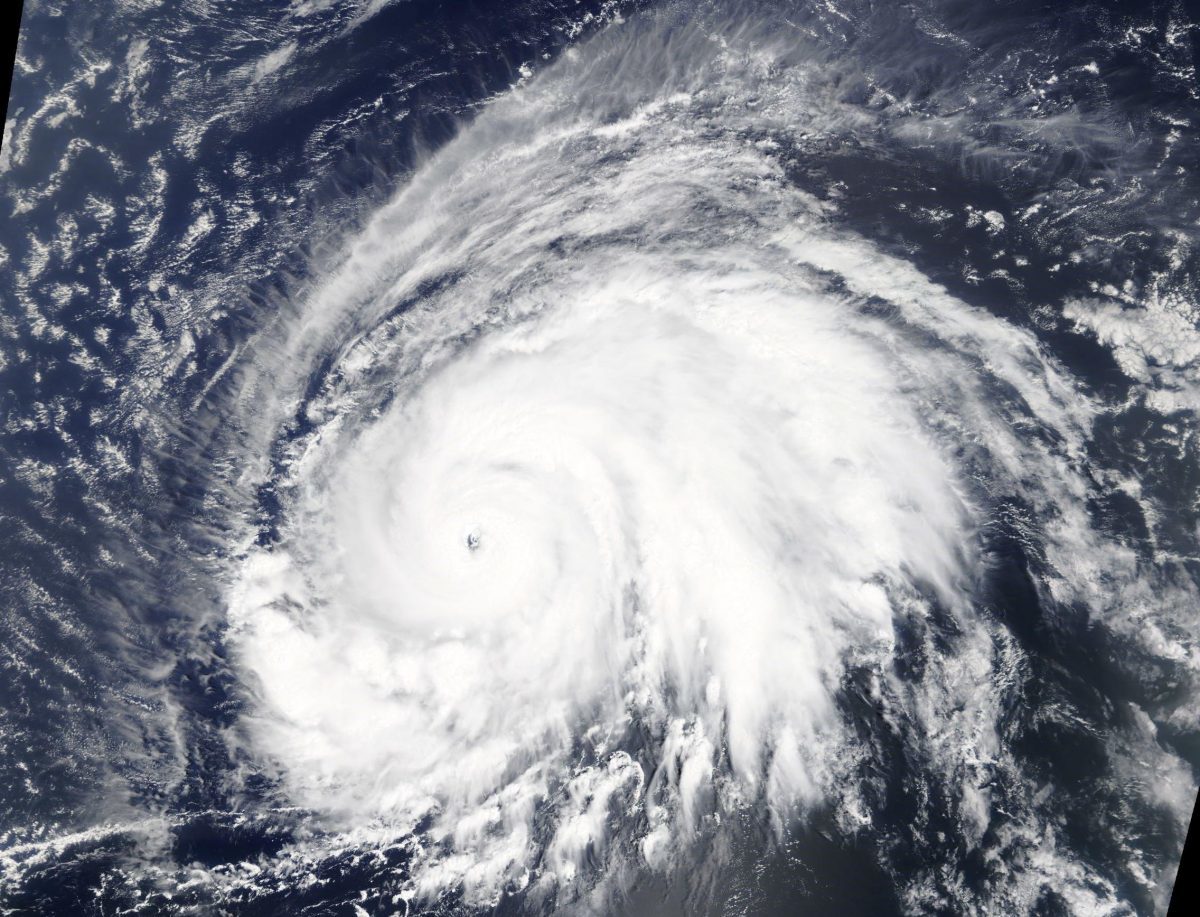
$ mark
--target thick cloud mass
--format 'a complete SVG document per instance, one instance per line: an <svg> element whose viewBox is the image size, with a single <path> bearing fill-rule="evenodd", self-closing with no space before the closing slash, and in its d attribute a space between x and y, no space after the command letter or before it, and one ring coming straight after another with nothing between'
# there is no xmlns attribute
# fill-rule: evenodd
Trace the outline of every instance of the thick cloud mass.
<svg viewBox="0 0 1200 917"><path fill-rule="evenodd" d="M1085 558L1130 563L1090 531L1082 450L1095 408L1028 333L955 299L909 266L834 225L824 204L788 183L777 155L781 145L848 126L820 74L763 35L722 34L642 20L587 46L493 105L370 223L334 274L302 301L265 377L247 382L255 398L293 391L288 374L332 352L305 411L311 431L294 439L281 486L286 510L278 542L251 551L231 602L237 658L259 693L248 734L299 802L348 825L369 822L400 835L422 828L429 841L414 868L410 893L425 898L456 887L479 904L515 887L568 900L636 863L666 870L737 811L767 811L777 832L811 809L833 807L845 825L871 819L852 775L865 750L837 712L837 696L852 666L888 680L899 647L894 627L949 620L955 637L931 650L937 690L894 697L907 717L931 730L928 766L945 785L967 843L978 842L991 817L990 772L1009 766L990 683L1006 677L981 595L995 495L1018 495L1045 525L1054 588L1066 596L1092 588ZM1033 872L1056 873L1052 828L1033 821L1023 831L1050 832Z"/></svg>

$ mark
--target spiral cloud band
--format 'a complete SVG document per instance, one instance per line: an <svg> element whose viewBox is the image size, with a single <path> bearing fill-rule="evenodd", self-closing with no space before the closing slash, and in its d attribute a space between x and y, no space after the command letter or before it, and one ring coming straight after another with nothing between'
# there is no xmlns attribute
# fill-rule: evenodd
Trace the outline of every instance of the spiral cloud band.
<svg viewBox="0 0 1200 917"><path fill-rule="evenodd" d="M726 825L759 811L776 837L819 810L850 832L870 824L875 788L863 769L871 743L838 712L855 685L912 746L907 753L955 815L956 845L991 848L998 899L1028 908L1047 881L1082 906L1099 908L1113 889L1057 853L1057 833L1001 737L1020 658L988 584L994 528L1021 524L1041 560L1038 592L1114 628L1151 588L1180 603L1130 552L1096 532L1086 506L1094 483L1085 448L1098 406L1028 331L956 298L905 262L837 223L838 189L817 198L790 181L782 152L845 130L905 132L835 100L835 77L767 34L642 20L604 34L494 102L372 219L329 275L260 344L264 357L240 384L257 455L278 435L271 484L278 496L277 536L249 548L229 601L234 653L256 699L242 724L254 756L277 769L289 797L353 836L408 838L414 845L405 899L429 902L452 888L479 906L515 891L564 903L600 902L630 869L670 872L695 844L715 851ZM1187 792L1175 758L1139 745L1169 786ZM1169 643L1146 618L1137 639ZM988 829L1002 804L1012 817Z"/></svg>

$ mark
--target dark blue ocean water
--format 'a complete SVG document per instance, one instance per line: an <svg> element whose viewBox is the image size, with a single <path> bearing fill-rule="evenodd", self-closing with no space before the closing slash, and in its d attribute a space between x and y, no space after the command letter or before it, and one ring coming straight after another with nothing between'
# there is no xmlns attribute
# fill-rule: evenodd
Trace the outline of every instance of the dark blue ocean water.
<svg viewBox="0 0 1200 917"><path fill-rule="evenodd" d="M250 770L227 734L247 705L222 629L223 590L214 573L241 547L223 521L238 499L212 481L237 478L226 444L238 418L227 389L250 345L322 260L496 95L618 19L657 14L653 3L392 1L360 22L366 3L194 2L26 3L0 164L0 912L15 913L396 914L408 854L403 846L250 875L317 831L302 812L283 807L273 778ZM1064 317L1061 304L1111 288L1134 302L1196 303L1200 18L1182 3L929 2L792 4L833 51L865 62L861 86L843 85L844 98L875 111L884 92L913 106L950 106L947 86L990 86L990 100L956 110L935 136L892 148L849 133L780 152L789 181L821 198L836 186L842 225L905 259L960 299L1028 330L1108 408L1088 445L1097 483L1088 508L1096 529L1133 549L1162 582L1197 585L1200 461L1192 411L1156 408L1110 344ZM1025 659L1007 696L1002 738L1034 781L1057 788L1057 827L1075 857L1113 884L1115 913L1154 913L1153 895L1130 876L1133 858L1168 875L1182 843L1178 821L1143 782L1116 769L1109 737L1149 718L1160 747L1200 775L1195 632L1175 635L1181 652L1155 655L1099 626L1087 609L1047 601L1038 519L1012 495L996 494L984 603ZM850 839L819 812L782 849L771 849L760 824L748 819L729 868L694 885L650 876L633 884L628 913L902 913L898 877L934 861L981 895L989 885L988 842L968 851L955 841L955 801L925 780L917 748L879 712L865 671L847 671L838 706L872 754L860 765L873 787L874 830ZM955 639L951 615L899 626L901 676L919 683L926 648ZM1050 126L1043 140L1012 130L1004 104L1034 96ZM271 541L279 499L270 485L244 496ZM1075 914L1072 902L1048 886L1028 913ZM189 874L247 872L238 890L218 892ZM1194 371L1185 354L1149 351L1151 369ZM1103 477L1109 470L1139 480L1141 502ZM926 913L958 913L951 881ZM515 891L494 912L521 913L527 902ZM429 913L464 912L452 894ZM1002 234L971 214L1001 214ZM989 832L1003 830L1003 802Z"/></svg>

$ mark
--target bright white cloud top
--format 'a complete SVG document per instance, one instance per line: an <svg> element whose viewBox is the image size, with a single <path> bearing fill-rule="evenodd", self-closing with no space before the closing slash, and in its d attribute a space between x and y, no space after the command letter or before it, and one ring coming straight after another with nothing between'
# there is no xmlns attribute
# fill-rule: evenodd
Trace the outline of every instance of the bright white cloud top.
<svg viewBox="0 0 1200 917"><path fill-rule="evenodd" d="M422 837L406 895L424 902L457 888L475 905L497 901L506 889L600 908L621 877L643 866L666 872L687 863L694 844L717 850L724 825L757 811L782 835L810 810L831 810L848 831L870 819L859 768L868 750L837 709L851 671L866 674L874 702L905 731L958 813L962 844L978 845L993 815L992 775L1017 769L1000 735L1005 712L992 687L1012 675L1013 652L984 588L995 497L1020 498L1041 531L1047 594L1087 604L1098 619L1129 611L1125 594L1149 588L1132 554L1091 529L1085 447L1096 406L1028 332L956 299L904 262L837 226L830 207L789 184L775 151L866 117L834 102L820 65L803 66L765 35L719 34L646 19L598 38L494 103L375 216L328 277L294 304L243 389L252 434L272 435L296 408L299 391L316 383L278 479L283 513L278 541L250 550L229 600L234 649L256 695L244 727L257 757L275 766L293 799L347 830ZM993 841L1020 864L1000 877L999 900L1028 907L1045 880L1100 908L1107 889L1057 855L1055 828L1029 809ZM897 677L896 621L919 636L928 667L919 690ZM1179 801L1189 792L1180 762L1143 744Z"/></svg>

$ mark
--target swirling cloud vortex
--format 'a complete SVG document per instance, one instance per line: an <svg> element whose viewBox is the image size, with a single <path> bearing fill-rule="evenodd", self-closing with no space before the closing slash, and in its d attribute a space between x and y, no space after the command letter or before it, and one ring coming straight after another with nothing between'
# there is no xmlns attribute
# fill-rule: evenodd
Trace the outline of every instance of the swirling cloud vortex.
<svg viewBox="0 0 1200 917"><path fill-rule="evenodd" d="M998 759L994 712L978 688L992 675L992 650L975 594L988 562L980 535L994 494L1017 494L1047 518L1046 551L1098 558L1078 462L1092 408L1030 334L954 298L905 263L836 226L836 203L807 195L788 180L779 149L846 125L818 76L761 36L743 43L634 26L596 41L499 100L425 165L349 246L341 262L282 321L257 377L246 381L249 436L286 436L274 484L282 507L278 538L249 550L230 605L234 647L257 698L245 726L258 755L276 763L291 796L334 820L427 839L412 869L414 894L454 886L483 902L512 887L564 888L625 861L666 869L685 846L743 807L768 812L778 831L809 808L830 804L848 820L863 814L846 777L858 751L836 707L843 676L852 665L888 675L897 622L940 615L956 622L960 641L940 660L942 685L914 714L955 732L941 765L954 780L967 824L987 822L983 766ZM1075 560L1061 564L1057 590L1086 590Z"/></svg>

